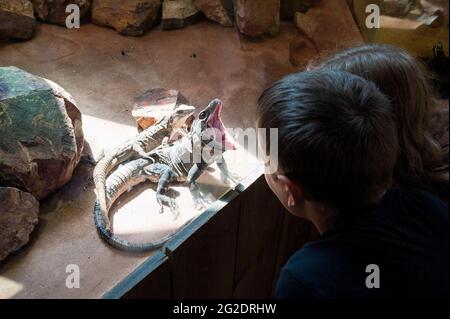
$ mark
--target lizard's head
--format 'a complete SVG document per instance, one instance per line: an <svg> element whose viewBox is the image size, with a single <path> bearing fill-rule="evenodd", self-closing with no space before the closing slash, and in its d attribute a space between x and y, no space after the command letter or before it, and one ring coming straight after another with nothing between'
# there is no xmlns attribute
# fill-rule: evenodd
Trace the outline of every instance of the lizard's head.
<svg viewBox="0 0 450 319"><path fill-rule="evenodd" d="M222 101L218 99L213 99L206 108L199 113L198 119L196 124L198 125L201 132L207 131L209 136L215 141L213 142L220 144L223 150L236 150L236 143L232 137L228 133L221 119L220 115L223 105Z"/></svg>

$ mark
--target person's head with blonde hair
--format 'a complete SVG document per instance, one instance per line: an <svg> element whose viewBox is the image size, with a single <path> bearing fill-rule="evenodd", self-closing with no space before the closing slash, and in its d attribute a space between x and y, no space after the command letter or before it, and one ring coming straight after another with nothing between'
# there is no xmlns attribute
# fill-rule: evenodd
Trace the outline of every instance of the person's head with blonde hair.
<svg viewBox="0 0 450 319"><path fill-rule="evenodd" d="M398 135L400 146L400 155L396 165L394 175L396 183L402 185L431 185L435 183L448 182L448 157L443 155L443 151L441 147L431 134L430 119L434 106L434 101L428 80L428 75L424 67L403 49L388 45L365 45L338 53L320 62L316 62L309 66L310 70L323 70L346 71L372 81L391 101L397 121Z"/></svg>

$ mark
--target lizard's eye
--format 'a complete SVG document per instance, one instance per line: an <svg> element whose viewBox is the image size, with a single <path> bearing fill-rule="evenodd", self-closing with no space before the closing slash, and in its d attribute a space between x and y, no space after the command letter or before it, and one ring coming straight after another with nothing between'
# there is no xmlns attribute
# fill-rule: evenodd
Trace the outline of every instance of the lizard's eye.
<svg viewBox="0 0 450 319"><path fill-rule="evenodd" d="M204 111L199 114L199 119L202 120L206 118L206 112Z"/></svg>

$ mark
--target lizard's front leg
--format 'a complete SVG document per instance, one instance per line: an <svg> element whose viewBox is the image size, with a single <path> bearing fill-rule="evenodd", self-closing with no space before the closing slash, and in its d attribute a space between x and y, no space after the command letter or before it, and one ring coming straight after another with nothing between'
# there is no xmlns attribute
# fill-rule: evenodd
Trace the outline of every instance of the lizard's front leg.
<svg viewBox="0 0 450 319"><path fill-rule="evenodd" d="M166 167L168 168L161 174L158 184L157 188L156 195L157 200L160 205L160 214L164 213L164 205L169 206L174 216L175 221L179 215L179 208L175 200L166 195L165 194L168 187L172 179L174 174L170 167Z"/></svg>
<svg viewBox="0 0 450 319"><path fill-rule="evenodd" d="M198 163L200 164L195 164L193 165L188 174L187 181L188 185L189 183L190 191L194 199L194 205L197 210L201 210L205 208L207 202L204 198L203 194L201 192L197 183L197 180L200 176L207 166L205 163Z"/></svg>

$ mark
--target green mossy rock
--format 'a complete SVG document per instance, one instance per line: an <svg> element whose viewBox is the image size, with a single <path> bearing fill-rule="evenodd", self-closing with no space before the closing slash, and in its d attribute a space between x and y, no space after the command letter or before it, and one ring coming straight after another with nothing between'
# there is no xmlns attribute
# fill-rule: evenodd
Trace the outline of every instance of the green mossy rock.
<svg viewBox="0 0 450 319"><path fill-rule="evenodd" d="M33 75L15 67L2 67L0 71L0 186L13 186L31 193L38 199L42 199L64 185L71 177L74 169L80 159L84 144L82 128L81 114L70 94L53 82Z"/></svg>

